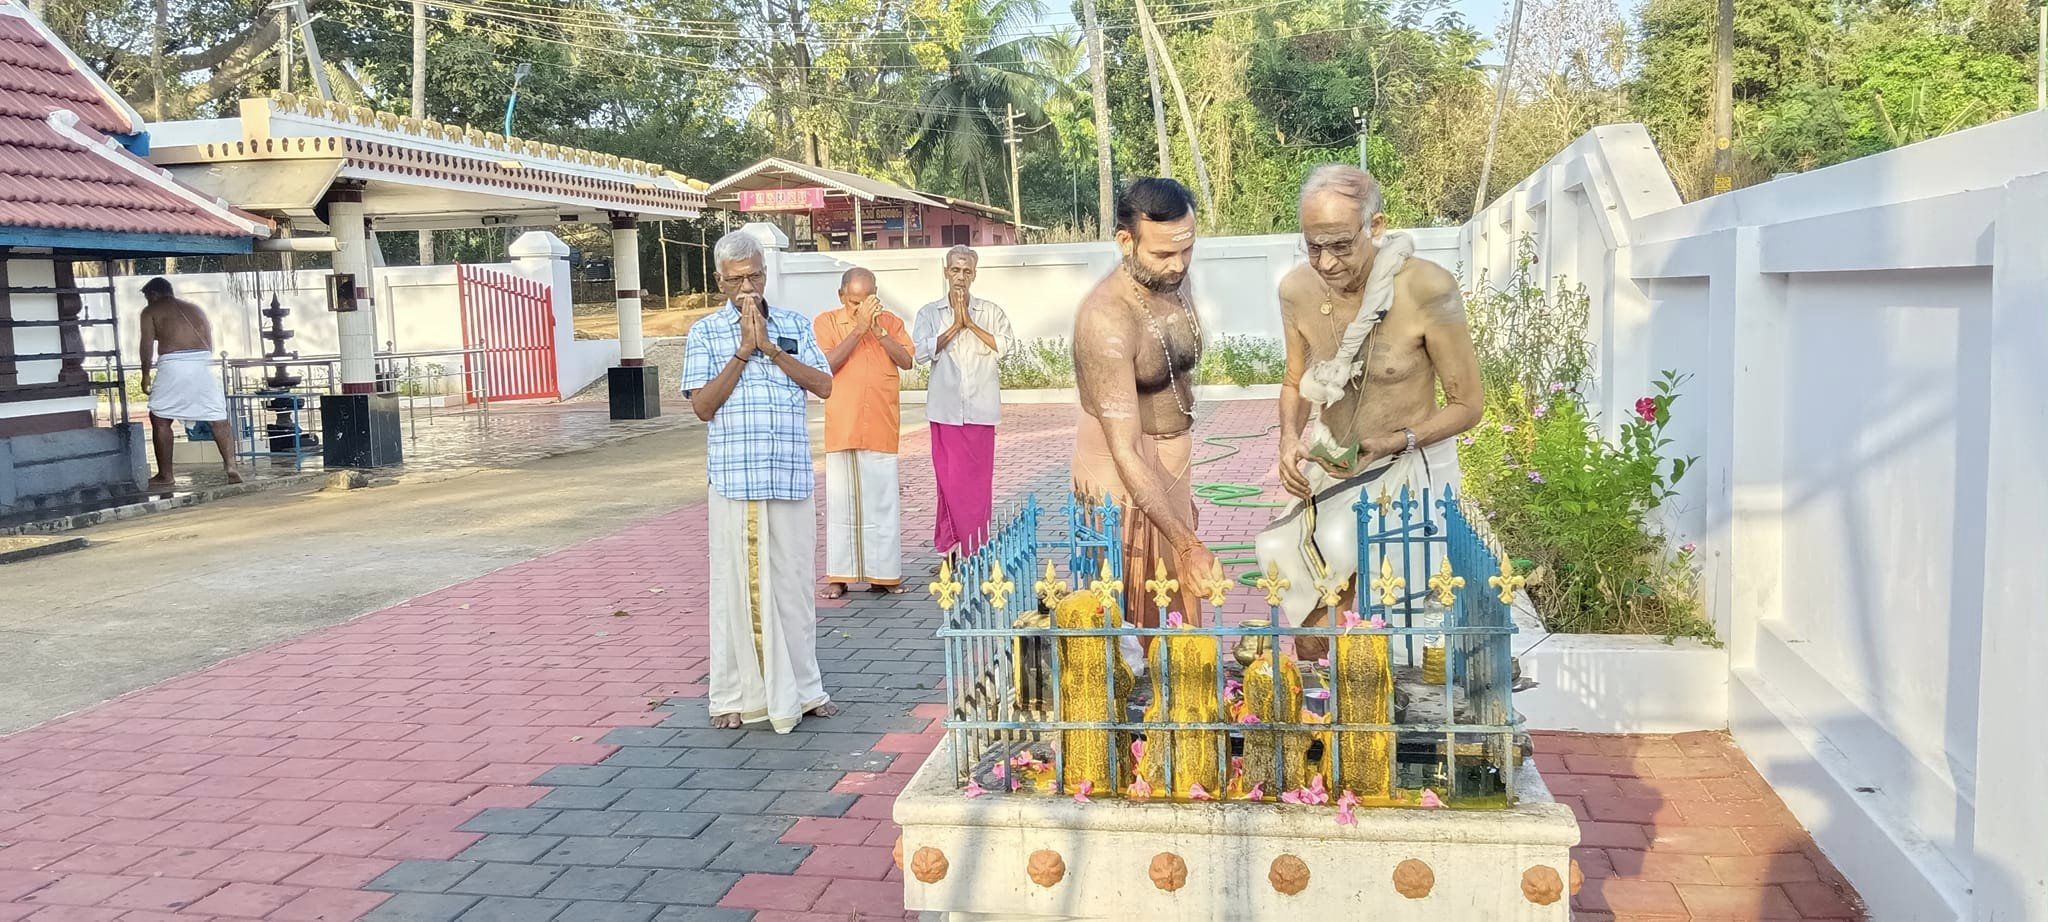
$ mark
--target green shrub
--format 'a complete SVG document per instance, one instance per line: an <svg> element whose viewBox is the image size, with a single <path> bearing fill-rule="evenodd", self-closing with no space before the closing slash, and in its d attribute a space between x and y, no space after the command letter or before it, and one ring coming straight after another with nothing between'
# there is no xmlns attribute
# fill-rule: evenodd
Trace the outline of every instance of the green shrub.
<svg viewBox="0 0 2048 922"><path fill-rule="evenodd" d="M1493 534L1510 555L1522 561L1530 580L1528 590L1549 630L1583 633L1643 633L1695 637L1715 643L1713 625L1704 616L1691 544L1672 551L1651 518L1697 460L1665 456L1672 442L1663 435L1687 377L1665 371L1611 445L1603 439L1581 396L1591 364L1591 349L1582 336L1589 303L1583 289L1531 281L1532 259L1526 245L1506 289L1483 288L1470 299L1470 315L1487 393L1482 422L1461 441L1465 493L1484 511Z"/></svg>

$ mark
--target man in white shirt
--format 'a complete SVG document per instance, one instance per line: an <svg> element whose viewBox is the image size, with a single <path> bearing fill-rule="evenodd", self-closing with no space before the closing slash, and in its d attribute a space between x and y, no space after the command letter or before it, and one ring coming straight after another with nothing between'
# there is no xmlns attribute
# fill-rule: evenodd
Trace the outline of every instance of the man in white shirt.
<svg viewBox="0 0 2048 922"><path fill-rule="evenodd" d="M985 539L992 509L995 427L1000 417L999 357L1016 347L1009 321L1000 306L971 295L979 257L967 246L954 246L946 254L947 297L923 306L916 315L912 337L916 361L930 365L926 411L930 427L937 496L934 542L939 553L973 553Z"/></svg>

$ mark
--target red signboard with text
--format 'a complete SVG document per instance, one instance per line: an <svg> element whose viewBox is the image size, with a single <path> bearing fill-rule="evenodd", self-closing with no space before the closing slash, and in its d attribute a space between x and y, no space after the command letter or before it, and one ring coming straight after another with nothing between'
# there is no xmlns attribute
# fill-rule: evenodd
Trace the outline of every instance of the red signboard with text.
<svg viewBox="0 0 2048 922"><path fill-rule="evenodd" d="M769 211L809 211L821 209L825 204L825 189L818 187L760 190L743 190L739 192L739 210L746 212Z"/></svg>

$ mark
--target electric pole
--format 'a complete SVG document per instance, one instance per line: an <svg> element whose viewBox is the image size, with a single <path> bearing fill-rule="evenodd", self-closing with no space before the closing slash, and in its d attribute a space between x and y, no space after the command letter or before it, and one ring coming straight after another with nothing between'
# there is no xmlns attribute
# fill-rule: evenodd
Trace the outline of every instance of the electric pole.
<svg viewBox="0 0 2048 922"><path fill-rule="evenodd" d="M278 56L279 64L279 92L291 93L292 60L294 55L290 15L288 7L281 5L273 7L278 10L278 23L280 48Z"/></svg>
<svg viewBox="0 0 2048 922"><path fill-rule="evenodd" d="M1148 29L1149 15L1143 1L1139 0L1136 7L1139 21L1141 45L1144 51L1155 130L1155 136L1159 165L1157 175L1163 178L1173 177L1167 125L1163 103L1157 60Z"/></svg>
<svg viewBox="0 0 2048 922"><path fill-rule="evenodd" d="M1020 185L1019 177L1020 165L1019 155L1020 143L1016 128L1016 114L1013 105L1006 104L1006 113L1004 127L1004 143L1008 150L1010 159L1009 180L1014 243L1022 244Z"/></svg>
<svg viewBox="0 0 2048 922"><path fill-rule="evenodd" d="M1715 66L1712 116L1714 171L1712 182L1712 195L1731 191L1733 186L1732 121L1733 45L1734 0L1718 0L1715 39Z"/></svg>
<svg viewBox="0 0 2048 922"><path fill-rule="evenodd" d="M1494 110L1491 116L1481 174L1476 191L1472 212L1475 216L1486 206L1490 175L1496 151L1500 123L1511 81L1523 6L1522 0L1515 0L1512 9L1509 31L1503 65L1499 73Z"/></svg>
<svg viewBox="0 0 2048 922"><path fill-rule="evenodd" d="M412 63L412 75L410 115L423 121L427 118L426 91L427 10L425 0L413 0ZM433 245L433 231L425 229L417 231L418 265L426 266L434 264Z"/></svg>
<svg viewBox="0 0 2048 922"><path fill-rule="evenodd" d="M1139 0L1137 5L1142 27L1151 42L1155 44L1185 132L1189 140L1191 156L1203 209L1214 219L1214 197L1203 155L1200 136L1169 48L1143 0Z"/></svg>
<svg viewBox="0 0 2048 922"><path fill-rule="evenodd" d="M1110 130L1103 37L1095 0L1082 0L1085 29L1088 37L1097 154L1099 234L1106 238L1114 231L1114 204L1110 140Z"/></svg>

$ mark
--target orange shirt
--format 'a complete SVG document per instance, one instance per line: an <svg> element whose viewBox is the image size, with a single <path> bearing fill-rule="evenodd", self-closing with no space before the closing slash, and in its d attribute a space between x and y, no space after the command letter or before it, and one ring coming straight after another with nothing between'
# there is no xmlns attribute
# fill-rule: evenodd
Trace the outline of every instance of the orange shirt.
<svg viewBox="0 0 2048 922"><path fill-rule="evenodd" d="M825 402L825 451L859 450L898 452L900 423L899 368L875 338L864 334L845 364L834 371L832 394ZM852 310L844 307L819 314L813 322L819 347L829 356L856 328ZM878 318L883 332L908 354L912 348L902 320L885 309Z"/></svg>

